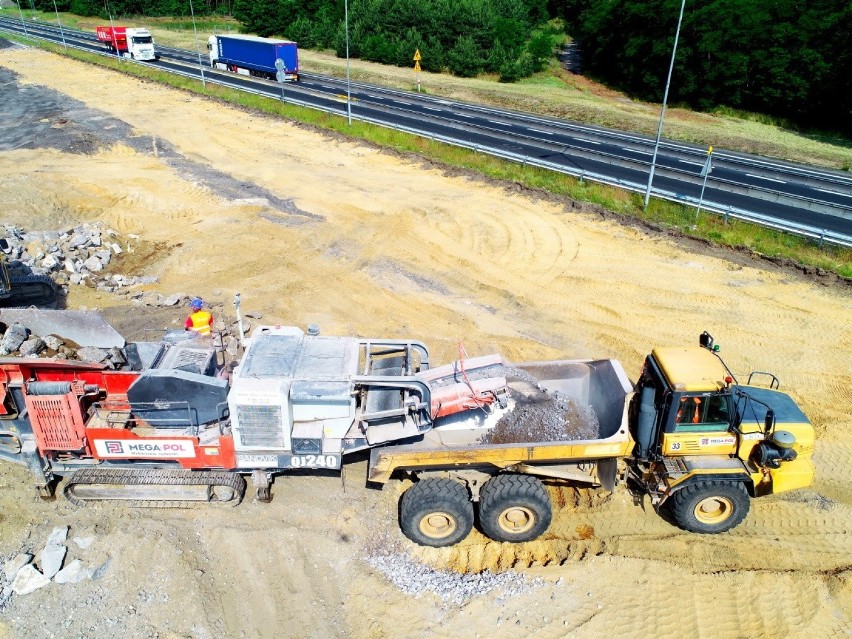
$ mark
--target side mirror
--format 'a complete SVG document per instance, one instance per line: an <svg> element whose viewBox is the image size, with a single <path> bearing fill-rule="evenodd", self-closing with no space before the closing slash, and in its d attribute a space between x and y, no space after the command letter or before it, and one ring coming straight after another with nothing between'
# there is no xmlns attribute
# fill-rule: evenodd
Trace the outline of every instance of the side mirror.
<svg viewBox="0 0 852 639"><path fill-rule="evenodd" d="M713 350L714 338L705 330L699 337L699 344L700 346L708 349Z"/></svg>
<svg viewBox="0 0 852 639"><path fill-rule="evenodd" d="M774 425L774 411L768 408L765 418L764 426L765 428L764 432L767 434L771 431Z"/></svg>
<svg viewBox="0 0 852 639"><path fill-rule="evenodd" d="M9 244L6 238L0 238L0 250L7 251L10 249Z"/></svg>

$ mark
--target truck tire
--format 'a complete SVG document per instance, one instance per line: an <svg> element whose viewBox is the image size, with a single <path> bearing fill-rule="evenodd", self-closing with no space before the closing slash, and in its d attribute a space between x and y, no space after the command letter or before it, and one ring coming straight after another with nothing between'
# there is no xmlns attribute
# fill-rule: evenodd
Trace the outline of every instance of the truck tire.
<svg viewBox="0 0 852 639"><path fill-rule="evenodd" d="M669 501L669 508L675 522L681 528L690 532L709 534L715 534L728 531L741 523L748 513L750 505L750 498L743 482L717 481L702 481L685 487L674 494Z"/></svg>
<svg viewBox="0 0 852 639"><path fill-rule="evenodd" d="M472 504L466 488L461 484L450 479L432 478L420 481L402 495L400 507L400 526L406 537L420 545L434 547L442 547L454 545L466 537L472 529L474 517Z"/></svg>
<svg viewBox="0 0 852 639"><path fill-rule="evenodd" d="M540 480L530 475L504 474L495 477L486 482L480 491L479 512L480 524L484 533L493 540L517 543L529 541L537 538L546 531L552 521L552 511L549 495Z"/></svg>

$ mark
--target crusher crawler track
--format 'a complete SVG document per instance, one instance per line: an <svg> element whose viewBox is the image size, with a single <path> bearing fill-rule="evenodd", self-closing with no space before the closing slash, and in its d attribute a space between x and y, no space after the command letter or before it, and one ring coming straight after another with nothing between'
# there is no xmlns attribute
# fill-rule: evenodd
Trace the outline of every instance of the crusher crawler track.
<svg viewBox="0 0 852 639"><path fill-rule="evenodd" d="M55 308L58 301L58 293L56 284L50 277L43 275L29 275L25 276L14 276L10 278L10 295L0 300L0 306L12 308L25 308L33 306L41 308Z"/></svg>
<svg viewBox="0 0 852 639"><path fill-rule="evenodd" d="M94 501L118 501L131 507L184 508L200 505L235 506L240 503L245 493L246 483L243 477L237 473L181 470L148 470L91 468L74 471L68 480L64 489L65 497L78 507Z"/></svg>

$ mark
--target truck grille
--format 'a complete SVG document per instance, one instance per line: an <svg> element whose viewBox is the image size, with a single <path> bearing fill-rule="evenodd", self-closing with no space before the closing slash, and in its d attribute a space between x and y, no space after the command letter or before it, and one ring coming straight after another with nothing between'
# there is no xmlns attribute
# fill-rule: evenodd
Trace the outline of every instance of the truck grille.
<svg viewBox="0 0 852 639"><path fill-rule="evenodd" d="M240 440L244 446L271 448L285 448L285 440L283 431L280 406L270 405L261 406L255 405L237 406L237 422L239 426Z"/></svg>

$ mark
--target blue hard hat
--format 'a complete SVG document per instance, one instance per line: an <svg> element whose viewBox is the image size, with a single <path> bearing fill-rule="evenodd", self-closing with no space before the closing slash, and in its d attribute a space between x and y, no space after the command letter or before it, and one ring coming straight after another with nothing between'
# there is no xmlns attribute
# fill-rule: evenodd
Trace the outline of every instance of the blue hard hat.
<svg viewBox="0 0 852 639"><path fill-rule="evenodd" d="M203 300L198 297L194 297L190 302L189 306L194 309L201 309L203 306Z"/></svg>

